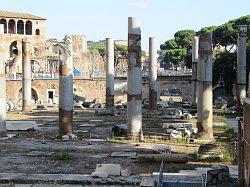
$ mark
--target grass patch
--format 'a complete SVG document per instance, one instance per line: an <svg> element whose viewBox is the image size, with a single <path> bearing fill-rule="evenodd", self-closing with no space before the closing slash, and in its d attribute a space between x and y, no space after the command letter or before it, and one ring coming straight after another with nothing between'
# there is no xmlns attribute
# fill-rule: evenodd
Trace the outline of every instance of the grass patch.
<svg viewBox="0 0 250 187"><path fill-rule="evenodd" d="M69 150L63 150L65 151L61 151L57 152L53 155L54 159L59 160L65 160L63 161L69 160L73 157L72 156L68 151Z"/></svg>

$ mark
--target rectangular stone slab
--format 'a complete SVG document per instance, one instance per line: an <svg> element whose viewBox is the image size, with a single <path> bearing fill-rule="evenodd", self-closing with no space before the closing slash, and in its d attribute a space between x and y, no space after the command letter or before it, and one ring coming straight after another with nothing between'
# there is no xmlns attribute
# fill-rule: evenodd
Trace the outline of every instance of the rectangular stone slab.
<svg viewBox="0 0 250 187"><path fill-rule="evenodd" d="M111 157L133 157L137 155L137 153L135 152L113 152L111 155Z"/></svg>
<svg viewBox="0 0 250 187"><path fill-rule="evenodd" d="M25 130L23 131L28 130L34 129L33 130L37 127L35 126L37 126L35 121L6 121L6 130L9 131L16 131L21 130L19 131Z"/></svg>
<svg viewBox="0 0 250 187"><path fill-rule="evenodd" d="M97 163L95 172L103 172L108 173L109 177L111 175L116 176L120 176L121 171L121 167L120 164L98 164Z"/></svg>

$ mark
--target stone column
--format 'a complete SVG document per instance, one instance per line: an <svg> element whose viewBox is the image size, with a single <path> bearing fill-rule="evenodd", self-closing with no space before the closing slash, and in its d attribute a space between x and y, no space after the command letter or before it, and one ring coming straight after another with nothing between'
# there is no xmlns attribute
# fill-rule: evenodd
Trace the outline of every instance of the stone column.
<svg viewBox="0 0 250 187"><path fill-rule="evenodd" d="M150 68L149 93L149 110L152 111L157 111L157 59L156 44L156 40L154 37L150 37L149 40L149 64Z"/></svg>
<svg viewBox="0 0 250 187"><path fill-rule="evenodd" d="M212 47L212 33L207 33L199 36L199 49L198 76L197 74L198 82L198 98L197 115L198 119L197 120L198 136L200 136L200 138L207 139L213 139L213 131L212 127L213 121L212 119L213 117L212 86L212 52L213 54Z"/></svg>
<svg viewBox="0 0 250 187"><path fill-rule="evenodd" d="M106 38L106 73L106 107L111 109L114 108L114 44L113 39L109 38Z"/></svg>
<svg viewBox="0 0 250 187"><path fill-rule="evenodd" d="M27 112L32 110L31 105L32 94L31 93L31 67L30 52L31 48L30 46L31 44L29 40L27 39L23 39L22 42L22 111Z"/></svg>
<svg viewBox="0 0 250 187"><path fill-rule="evenodd" d="M237 93L236 91L237 97L236 110L241 110L242 108L243 103L246 96L246 44L247 30L247 26L245 25L241 25L238 27L239 31L237 42Z"/></svg>
<svg viewBox="0 0 250 187"><path fill-rule="evenodd" d="M4 58L5 52L4 46L0 45L0 91L1 89L0 94L0 136L4 135L6 130L6 88L5 71L5 62Z"/></svg>
<svg viewBox="0 0 250 187"><path fill-rule="evenodd" d="M197 108L198 93L197 90L197 72L198 56L198 51L199 41L199 37L195 36L194 36L193 40L192 49L192 95L193 93L192 98L193 107L196 108Z"/></svg>
<svg viewBox="0 0 250 187"><path fill-rule="evenodd" d="M70 36L66 36L64 40L64 45L63 43L60 47L59 56L60 54L59 61L59 136L68 135L72 135L73 131L73 66L72 49L73 51L72 44L72 39Z"/></svg>
<svg viewBox="0 0 250 187"><path fill-rule="evenodd" d="M135 18L129 17L128 20L128 62L127 85L127 103L128 101L127 108L128 131L128 139L136 141L141 139L142 125L142 90L141 55L141 31L139 22Z"/></svg>

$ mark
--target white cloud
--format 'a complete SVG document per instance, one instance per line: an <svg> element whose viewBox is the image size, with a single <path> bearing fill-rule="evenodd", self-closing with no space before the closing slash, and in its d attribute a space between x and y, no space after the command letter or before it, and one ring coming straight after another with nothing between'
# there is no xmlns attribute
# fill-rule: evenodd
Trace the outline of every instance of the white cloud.
<svg viewBox="0 0 250 187"><path fill-rule="evenodd" d="M133 8L144 9L148 7L149 5L149 1L142 1L138 2L130 3L129 6Z"/></svg>

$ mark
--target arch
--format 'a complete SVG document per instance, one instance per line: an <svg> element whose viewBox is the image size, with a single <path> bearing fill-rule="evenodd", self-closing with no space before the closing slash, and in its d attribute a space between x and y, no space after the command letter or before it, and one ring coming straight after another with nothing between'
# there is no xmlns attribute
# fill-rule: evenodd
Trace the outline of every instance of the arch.
<svg viewBox="0 0 250 187"><path fill-rule="evenodd" d="M36 35L40 35L40 30L38 29L36 29L35 32Z"/></svg>
<svg viewBox="0 0 250 187"><path fill-rule="evenodd" d="M38 95L35 89L32 88L31 90L32 92L32 100L35 102L39 101L38 100ZM20 88L18 93L18 97L17 95L18 98L17 99L20 103L22 100L22 88Z"/></svg>
<svg viewBox="0 0 250 187"><path fill-rule="evenodd" d="M32 22L28 20L27 22L26 20L25 27L25 34L28 35L32 35Z"/></svg>
<svg viewBox="0 0 250 187"><path fill-rule="evenodd" d="M7 34L7 21L5 19L1 19L0 22L0 24L3 24L4 26L4 34Z"/></svg>
<svg viewBox="0 0 250 187"><path fill-rule="evenodd" d="M17 42L18 41L14 41L10 44L9 49L9 51L10 57L14 57L15 56L13 55L18 56Z"/></svg>
<svg viewBox="0 0 250 187"><path fill-rule="evenodd" d="M22 20L18 20L17 25L17 34L24 34L24 22Z"/></svg>
<svg viewBox="0 0 250 187"><path fill-rule="evenodd" d="M15 20L11 19L10 19L8 23L8 33L11 34L16 34L16 24Z"/></svg>

